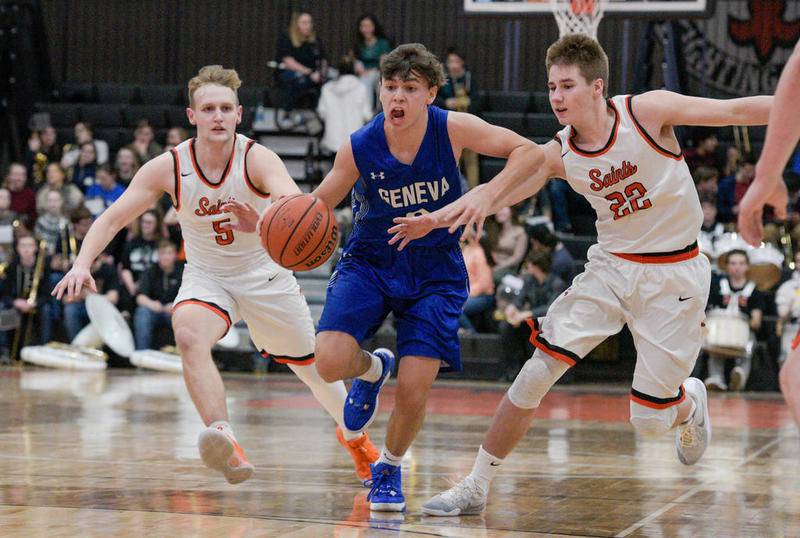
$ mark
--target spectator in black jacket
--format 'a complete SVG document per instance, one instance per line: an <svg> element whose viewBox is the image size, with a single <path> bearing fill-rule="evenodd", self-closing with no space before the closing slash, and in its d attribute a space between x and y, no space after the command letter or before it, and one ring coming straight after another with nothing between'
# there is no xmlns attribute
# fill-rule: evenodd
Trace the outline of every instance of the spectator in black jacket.
<svg viewBox="0 0 800 538"><path fill-rule="evenodd" d="M173 243L167 240L161 240L158 245L158 263L150 267L144 274L139 285L138 294L136 298L137 306L134 317L134 335L137 350L147 349L151 348L153 331L159 326L171 324L171 312L174 300L179 290L182 278L183 266L177 263L177 248Z"/></svg>
<svg viewBox="0 0 800 538"><path fill-rule="evenodd" d="M15 308L23 316L21 326L16 330L25 330L26 316L32 315L39 319L38 330L33 332L35 342L41 344L50 342L52 332L52 317L49 311L49 295L50 289L49 264L47 259L44 260L35 295L31 296L34 283L36 263L39 250L37 240L31 235L26 233L17 238L16 249L17 256L6 269L6 275L0 287L0 299L5 308ZM0 347L4 348L1 353L7 356L8 333L3 333L5 343L0 338Z"/></svg>
<svg viewBox="0 0 800 538"><path fill-rule="evenodd" d="M532 250L548 253L551 257L552 266L551 264L550 272L557 276L564 282L569 285L575 275L574 266L575 261L571 254L551 231L545 225L538 225L531 228L528 233Z"/></svg>
<svg viewBox="0 0 800 538"><path fill-rule="evenodd" d="M532 251L525 260L525 272L521 273L522 287L506 301L498 297L498 310L502 311L504 320L499 323L499 330L506 363L506 380L513 380L524 362L529 358L532 352L529 342L531 331L525 319L544 316L549 306L567 286L563 280L551 272L551 255L545 252Z"/></svg>

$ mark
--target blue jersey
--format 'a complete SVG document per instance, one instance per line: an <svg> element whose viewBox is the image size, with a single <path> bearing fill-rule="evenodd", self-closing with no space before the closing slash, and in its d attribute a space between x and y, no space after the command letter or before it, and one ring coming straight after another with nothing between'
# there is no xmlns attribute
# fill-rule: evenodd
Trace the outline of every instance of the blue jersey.
<svg viewBox="0 0 800 538"><path fill-rule="evenodd" d="M409 165L399 162L390 152L384 130L384 114L380 113L369 123L351 135L352 151L360 176L353 189L352 198L354 225L349 246L354 246L359 243L386 243L390 237L387 230L394 225L393 218L432 212L458 199L462 193L460 176L447 130L447 111L429 105L426 132L414 161ZM445 228L432 230L427 236L413 241L411 246L446 246L457 245L460 234L451 234Z"/></svg>

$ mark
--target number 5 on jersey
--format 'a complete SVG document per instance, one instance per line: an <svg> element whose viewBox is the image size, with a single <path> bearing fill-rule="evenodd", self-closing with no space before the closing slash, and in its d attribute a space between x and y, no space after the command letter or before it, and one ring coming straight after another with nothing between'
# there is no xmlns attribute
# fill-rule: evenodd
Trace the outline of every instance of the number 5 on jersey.
<svg viewBox="0 0 800 538"><path fill-rule="evenodd" d="M651 201L645 197L647 192L645 187L639 182L635 182L628 185L622 192L618 191L613 192L605 196L608 201L612 202L609 208L614 215L612 219L617 220L627 216L634 212L652 207Z"/></svg>
<svg viewBox="0 0 800 538"><path fill-rule="evenodd" d="M233 243L234 239L233 230L229 229L223 229L223 225L230 222L231 218L224 218L212 221L212 225L215 233L216 233L215 240L218 245L225 246Z"/></svg>

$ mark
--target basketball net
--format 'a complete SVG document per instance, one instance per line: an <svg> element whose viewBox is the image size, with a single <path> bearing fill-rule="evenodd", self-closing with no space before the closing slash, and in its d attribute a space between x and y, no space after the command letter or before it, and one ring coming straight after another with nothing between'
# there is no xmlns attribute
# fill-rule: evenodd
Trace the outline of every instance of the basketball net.
<svg viewBox="0 0 800 538"><path fill-rule="evenodd" d="M571 34L585 34L597 39L597 29L602 18L605 5L608 0L550 0L550 6L559 28L560 37Z"/></svg>

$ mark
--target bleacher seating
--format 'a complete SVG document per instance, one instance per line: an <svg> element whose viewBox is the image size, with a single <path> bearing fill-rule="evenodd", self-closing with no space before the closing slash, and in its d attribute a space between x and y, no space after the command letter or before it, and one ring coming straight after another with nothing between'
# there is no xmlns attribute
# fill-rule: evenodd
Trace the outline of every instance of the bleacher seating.
<svg viewBox="0 0 800 538"><path fill-rule="evenodd" d="M181 85L151 85L149 86L142 86L138 88L138 101L143 104L148 105L158 105L162 106L169 105L178 105L185 104L188 98L185 94L185 87Z"/></svg>

